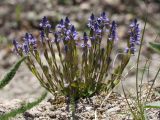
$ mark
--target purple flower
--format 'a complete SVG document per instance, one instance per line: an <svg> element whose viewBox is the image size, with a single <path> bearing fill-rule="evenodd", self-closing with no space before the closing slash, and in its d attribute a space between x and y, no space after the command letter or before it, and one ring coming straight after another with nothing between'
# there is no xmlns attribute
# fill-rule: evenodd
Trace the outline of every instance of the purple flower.
<svg viewBox="0 0 160 120"><path fill-rule="evenodd" d="M137 19L133 20L129 27L130 27L129 30L130 38L129 43L130 41L129 46L130 47L126 48L128 50L125 50L126 53L130 50L131 53L134 54L136 50L135 46L138 45L140 45L141 33L141 31L138 22L137 24Z"/></svg>
<svg viewBox="0 0 160 120"><path fill-rule="evenodd" d="M90 40L93 41L97 38L93 35L94 36L90 37Z"/></svg>
<svg viewBox="0 0 160 120"><path fill-rule="evenodd" d="M111 25L109 37L109 40L118 40L117 29L117 25L115 21L113 21Z"/></svg>
<svg viewBox="0 0 160 120"><path fill-rule="evenodd" d="M41 21L39 25L41 27L39 28L46 29L46 28L49 29L51 28L51 24L49 22L46 16L44 16Z"/></svg>
<svg viewBox="0 0 160 120"><path fill-rule="evenodd" d="M130 31L129 29L130 37L130 42L135 44L139 45L140 43L141 36L140 35L141 31L138 23L137 24L137 19L135 19L130 25Z"/></svg>
<svg viewBox="0 0 160 120"><path fill-rule="evenodd" d="M70 36L66 36L65 39L67 41L71 39L71 37Z"/></svg>
<svg viewBox="0 0 160 120"><path fill-rule="evenodd" d="M20 46L19 45L18 43L15 39L13 41L14 49L18 54L18 50Z"/></svg>
<svg viewBox="0 0 160 120"><path fill-rule="evenodd" d="M71 24L69 19L68 18L67 16L64 21L62 18L61 20L57 26L56 27L58 28L57 31L59 33L59 37L63 37L59 39L61 39L70 40L71 38L71 34L74 34L72 36L75 40L77 36L76 35L77 31L76 33L75 29L72 24Z"/></svg>
<svg viewBox="0 0 160 120"><path fill-rule="evenodd" d="M65 27L63 19L62 18L57 26L57 28L64 29Z"/></svg>
<svg viewBox="0 0 160 120"><path fill-rule="evenodd" d="M90 43L89 45L88 42L89 38L86 32L84 32L82 40L85 42L79 46L83 47L81 48L87 47L91 47Z"/></svg>
<svg viewBox="0 0 160 120"><path fill-rule="evenodd" d="M65 41L66 40L71 40L69 39L77 40L78 39L78 35L77 31L76 31L74 26L72 24L71 28L66 31Z"/></svg>
<svg viewBox="0 0 160 120"><path fill-rule="evenodd" d="M28 49L30 45L33 46L34 49L36 49L37 45L36 39L32 34L28 33L26 33L24 37L24 42L26 46L27 44Z"/></svg>
<svg viewBox="0 0 160 120"><path fill-rule="evenodd" d="M103 28L105 26L109 24L109 19L106 14L105 12L102 12L99 18L97 18L97 21L99 25Z"/></svg>
<svg viewBox="0 0 160 120"><path fill-rule="evenodd" d="M130 51L133 55L136 51L136 49L134 44L132 44L129 49L128 47L126 48L125 48L124 52L127 53Z"/></svg>
<svg viewBox="0 0 160 120"><path fill-rule="evenodd" d="M71 25L70 22L69 18L67 17L66 16L64 23L65 21L65 25Z"/></svg>
<svg viewBox="0 0 160 120"><path fill-rule="evenodd" d="M29 46L29 42L31 37L29 33L26 33L24 37L24 41L27 46Z"/></svg>
<svg viewBox="0 0 160 120"><path fill-rule="evenodd" d="M104 31L104 27L109 24L109 20L106 14L105 13L104 11L103 14L102 12L99 18L98 16L98 18L93 15L95 14L91 14L90 18L89 19L89 23L87 24L88 26L91 30L91 34L90 38L92 42L93 41L97 39L97 38L100 39L102 38L102 32Z"/></svg>
<svg viewBox="0 0 160 120"><path fill-rule="evenodd" d="M93 29L96 22L94 14L92 13L89 19L87 20L89 21L87 25L89 28Z"/></svg>
<svg viewBox="0 0 160 120"><path fill-rule="evenodd" d="M95 23L93 31L94 31L96 35L100 35L102 32L102 31L97 23Z"/></svg>
<svg viewBox="0 0 160 120"><path fill-rule="evenodd" d="M24 37L24 41L22 47L20 46L16 40L13 40L13 44L15 48L15 50L18 54L19 50L20 47L23 51L26 56L28 54L30 50L36 50L37 48L37 44L35 36L34 38L32 34L28 33L26 33Z"/></svg>
<svg viewBox="0 0 160 120"><path fill-rule="evenodd" d="M101 15L101 17L100 17L103 22L108 23L109 21L109 20L105 12L102 12Z"/></svg>
<svg viewBox="0 0 160 120"><path fill-rule="evenodd" d="M89 20L93 21L95 18L94 14L92 13Z"/></svg>
<svg viewBox="0 0 160 120"><path fill-rule="evenodd" d="M89 37L88 37L86 32L84 32L83 39L86 43L89 39Z"/></svg>
<svg viewBox="0 0 160 120"><path fill-rule="evenodd" d="M89 21L87 25L88 25L89 28L94 29L95 29L95 24L97 26L98 24L98 26L101 30L101 32L104 27L105 26L109 24L109 20L105 12L102 12L100 16L99 18L98 16L98 18L93 15L95 14L91 14L90 18L87 20Z"/></svg>
<svg viewBox="0 0 160 120"><path fill-rule="evenodd" d="M92 28L91 28L93 33L90 37L90 39L93 41L97 39L95 38L100 38L101 40L102 36L102 30L98 24L96 22Z"/></svg>
<svg viewBox="0 0 160 120"><path fill-rule="evenodd" d="M71 33L74 40L77 40L78 38L78 34L74 26L72 24L71 29Z"/></svg>
<svg viewBox="0 0 160 120"><path fill-rule="evenodd" d="M26 56L29 52L29 48L28 45L24 43L23 46L23 51L25 54Z"/></svg>
<svg viewBox="0 0 160 120"><path fill-rule="evenodd" d="M61 19L59 24L62 25L64 25L64 23L63 19Z"/></svg>
<svg viewBox="0 0 160 120"><path fill-rule="evenodd" d="M33 37L32 33L31 36L30 45L33 46L34 51L36 48L37 50L37 41L35 37Z"/></svg>

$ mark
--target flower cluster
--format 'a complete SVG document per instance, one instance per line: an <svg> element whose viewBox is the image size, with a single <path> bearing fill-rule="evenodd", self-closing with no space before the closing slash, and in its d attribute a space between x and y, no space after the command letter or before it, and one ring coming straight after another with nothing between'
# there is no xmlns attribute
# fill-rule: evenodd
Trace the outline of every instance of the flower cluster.
<svg viewBox="0 0 160 120"><path fill-rule="evenodd" d="M135 46L138 45L140 45L140 40L141 38L140 33L141 31L138 22L137 24L137 19L136 19L133 21L132 22L129 27L131 27L129 29L130 39L128 47L124 50L127 52L129 52L129 51L133 54L134 54L136 50Z"/></svg>
<svg viewBox="0 0 160 120"><path fill-rule="evenodd" d="M111 25L111 28L109 36L109 40L118 40L117 31L116 32L117 26L117 25L115 21L113 21Z"/></svg>
<svg viewBox="0 0 160 120"><path fill-rule="evenodd" d="M104 11L98 18L92 13L88 21L89 33L84 31L82 38L79 36L74 26L70 21L68 17L61 19L59 23L56 26L54 31L47 17L43 17L39 25L41 30L40 31L41 45L43 49L40 52L37 42L36 38L30 33L26 33L23 38L23 42L21 46L16 40L13 40L13 44L17 53L22 57L30 54L26 62L26 63L31 71L37 78L40 82L43 87L44 87L53 94L58 91L63 94L67 97L73 97L74 100L78 100L80 98L84 98L92 96L98 93L103 90L109 91L115 87L119 82L124 69L128 63L130 58L130 52L133 53L135 52L135 45L140 43L140 34L139 25L135 19L130 26L130 32L129 30L130 38L128 48L128 54L124 54L123 58L114 70L110 70L111 57L113 49L114 43L118 38L117 31L117 25L115 21L110 21ZM108 36L102 46L103 35ZM36 63L40 66L41 70L36 67ZM46 62L44 62L44 58L42 61L41 55L44 57ZM114 72L108 75L109 70ZM105 80L110 79L109 82Z"/></svg>
<svg viewBox="0 0 160 120"><path fill-rule="evenodd" d="M90 29L91 29L92 33L91 32L91 37L90 37L92 41L99 37L100 39L101 37L101 35L103 31L103 29L108 23L109 25L109 20L106 15L105 13L102 13L100 17L97 18L97 16L96 18L94 14L91 14L90 18L88 20L88 24L87 24Z"/></svg>
<svg viewBox="0 0 160 120"><path fill-rule="evenodd" d="M23 41L24 41L22 45L18 44L18 43L14 38L13 42L15 49L14 50L18 53L22 53L22 50L26 56L30 51L38 49L37 48L37 42L35 37L30 33L26 33L24 37L23 36Z"/></svg>
<svg viewBox="0 0 160 120"><path fill-rule="evenodd" d="M46 16L44 16L41 21L39 25L40 27L41 28L43 29L41 30L47 29L51 29L51 25L48 20Z"/></svg>
<svg viewBox="0 0 160 120"><path fill-rule="evenodd" d="M59 41L62 40L66 40L67 41L73 39L73 40L77 40L78 38L78 34L74 26L74 25L71 24L69 19L67 16L64 21L62 18L61 20L57 26L57 30L58 29L56 33L58 35Z"/></svg>
<svg viewBox="0 0 160 120"><path fill-rule="evenodd" d="M82 39L84 43L82 44L81 45L82 48L87 47L91 47L90 43L89 45L88 43L89 37L88 37L86 32L85 31Z"/></svg>
<svg viewBox="0 0 160 120"><path fill-rule="evenodd" d="M88 18L89 24L88 22L88 27L94 30L95 30L96 27L98 27L102 29L104 27L108 26L109 24L109 19L106 14L105 12L102 12L100 16L101 17L94 17L96 16L92 13L89 19Z"/></svg>
<svg viewBox="0 0 160 120"><path fill-rule="evenodd" d="M51 32L51 27L52 27L48 20L46 16L44 16L41 21L39 25L41 29L40 33L41 41L44 42L45 36L45 32L46 34L47 32L46 37L48 37L48 33Z"/></svg>

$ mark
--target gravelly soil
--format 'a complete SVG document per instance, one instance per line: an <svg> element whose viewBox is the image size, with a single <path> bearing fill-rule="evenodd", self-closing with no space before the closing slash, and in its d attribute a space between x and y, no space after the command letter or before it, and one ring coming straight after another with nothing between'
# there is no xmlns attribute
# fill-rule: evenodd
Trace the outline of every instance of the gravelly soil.
<svg viewBox="0 0 160 120"><path fill-rule="evenodd" d="M82 120L128 120L132 120L132 118L130 114L127 106L124 97L116 93L113 93L108 99L106 94L102 94L97 96L92 97L90 102L86 101L85 99L81 99L77 105L76 117L78 117L75 119ZM22 115L18 115L18 116L12 119L13 120L61 120L69 120L71 115L71 113L66 109L68 105L64 103L65 99L61 96L59 96L56 100L54 99L49 99L48 101L44 101L37 106L30 110L26 112ZM2 114L11 110L12 109L17 108L23 101L21 100L15 99L11 101L0 102L0 114ZM159 114L160 114L160 110L158 109L149 109L151 110L147 110L147 115L149 119L150 120L158 120L160 119ZM132 101L130 100L128 99L128 101Z"/></svg>

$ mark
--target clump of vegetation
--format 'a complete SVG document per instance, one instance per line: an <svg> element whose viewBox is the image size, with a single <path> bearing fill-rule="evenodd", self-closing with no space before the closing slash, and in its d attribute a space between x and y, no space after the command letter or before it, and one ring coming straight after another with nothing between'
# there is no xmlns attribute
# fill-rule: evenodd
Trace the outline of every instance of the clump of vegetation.
<svg viewBox="0 0 160 120"><path fill-rule="evenodd" d="M26 33L23 40L23 44L19 44L17 40L13 40L14 49L17 54L21 57L28 56L25 61L29 69L37 78L40 81L41 85L54 95L58 92L66 97L67 101L71 104L74 112L75 102L81 98L88 98L94 95L98 94L102 91L108 92L111 90L120 82L121 76L131 57L135 53L136 49L136 45L140 45L140 28L138 23L136 19L132 21L129 27L129 32L128 37L127 46L124 51L119 62L116 67L112 68L112 56L114 52L113 48L116 41L118 41L117 28L117 22L109 20L109 19L104 11L98 18L93 13L89 18L87 26L88 26L89 32L84 31L83 35L84 36L80 37L74 26L70 21L68 17L60 20L59 25L58 23L54 29L48 20L47 17L43 17L40 23L40 40L38 40L30 33ZM39 67L36 66L38 62Z"/></svg>

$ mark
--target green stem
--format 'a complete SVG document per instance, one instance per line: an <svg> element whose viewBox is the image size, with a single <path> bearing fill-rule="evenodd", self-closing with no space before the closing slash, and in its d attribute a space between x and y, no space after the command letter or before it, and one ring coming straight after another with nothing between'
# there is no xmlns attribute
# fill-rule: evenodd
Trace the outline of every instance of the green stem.
<svg viewBox="0 0 160 120"><path fill-rule="evenodd" d="M138 70L139 67L140 55L142 48L142 44L144 39L144 35L146 27L147 21L147 16L146 14L146 18L144 27L142 35L142 38L140 42L140 46L138 54L137 62L136 75L136 90L137 96L138 106L140 107L141 106L140 103L139 88L138 85L138 74L139 68Z"/></svg>

